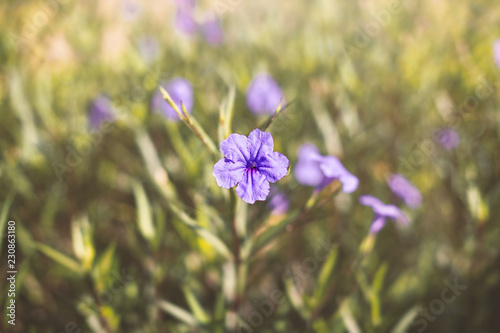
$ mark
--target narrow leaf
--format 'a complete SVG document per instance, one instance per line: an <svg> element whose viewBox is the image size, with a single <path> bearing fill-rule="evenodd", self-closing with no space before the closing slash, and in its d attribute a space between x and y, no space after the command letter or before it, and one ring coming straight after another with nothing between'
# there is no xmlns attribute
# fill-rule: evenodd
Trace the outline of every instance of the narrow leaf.
<svg viewBox="0 0 500 333"><path fill-rule="evenodd" d="M136 203L137 209L137 218L138 226L139 230L145 239L151 242L155 236L155 229L153 223L151 209L144 189L140 183L136 181L132 181L132 185Z"/></svg>
<svg viewBox="0 0 500 333"><path fill-rule="evenodd" d="M12 193L7 196L7 197L2 206L0 214L0 254L2 247L1 247L4 236L5 237L4 233L7 234L7 233L3 231L6 229L7 219L7 215L10 209L10 207L14 198L14 194Z"/></svg>
<svg viewBox="0 0 500 333"><path fill-rule="evenodd" d="M406 312L406 313L399 321L391 332L392 333L406 333L409 327L418 314L420 309L420 305L415 305Z"/></svg>
<svg viewBox="0 0 500 333"><path fill-rule="evenodd" d="M171 315L181 321L191 326L198 326L198 324L195 317L190 313L183 309L167 301L163 300L158 300L157 302L157 306L165 312Z"/></svg>
<svg viewBox="0 0 500 333"><path fill-rule="evenodd" d="M184 285L183 290L184 294L186 298L188 304L193 314L196 318L198 322L203 323L208 323L210 319L209 315L207 313L200 304L199 302L190 288Z"/></svg>
<svg viewBox="0 0 500 333"><path fill-rule="evenodd" d="M39 251L43 253L55 261L69 269L80 275L84 272L84 271L78 262L71 258L44 244L36 242L35 245Z"/></svg>
<svg viewBox="0 0 500 333"><path fill-rule="evenodd" d="M336 248L332 249L327 258L321 269L318 279L313 298L317 304L320 304L325 293L326 288L331 275L335 267L336 259L337 261L338 249Z"/></svg>

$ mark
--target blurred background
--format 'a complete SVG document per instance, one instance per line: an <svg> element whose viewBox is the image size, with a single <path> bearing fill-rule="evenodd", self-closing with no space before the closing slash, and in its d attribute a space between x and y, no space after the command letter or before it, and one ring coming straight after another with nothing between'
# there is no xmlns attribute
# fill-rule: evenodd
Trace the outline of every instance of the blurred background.
<svg viewBox="0 0 500 333"><path fill-rule="evenodd" d="M0 3L0 180L1 272L7 272L6 220L16 221L16 326L7 323L8 284L0 284L1 332L279 332L500 332L500 280L500 178L499 149L500 47L494 44L499 37L500 7L494 1L388 0L321 0L301 1L195 0L19 1ZM217 147L230 132L245 134L266 123L269 115L252 113L246 103L246 88L258 73L269 73L281 88L288 106L270 126L277 150L289 158L293 171L274 186L288 203L280 210L267 202L245 205L229 190L219 189L211 172L217 158L184 123L164 117L154 99L159 87L180 76L190 82L194 94L191 114ZM315 189L300 185L292 176L299 146L310 141L324 154L336 155L361 182L357 191L348 195L331 187L318 194L323 203L301 215ZM373 211L357 203L359 195L370 194L402 208L411 221L407 227L390 221L377 235L368 236ZM423 204L411 210L386 186L388 175L400 172L422 192ZM240 236L245 265L235 269L230 224L233 217L247 221L247 232ZM436 132L449 131L452 142L439 139ZM220 116L232 110L232 125Z"/></svg>

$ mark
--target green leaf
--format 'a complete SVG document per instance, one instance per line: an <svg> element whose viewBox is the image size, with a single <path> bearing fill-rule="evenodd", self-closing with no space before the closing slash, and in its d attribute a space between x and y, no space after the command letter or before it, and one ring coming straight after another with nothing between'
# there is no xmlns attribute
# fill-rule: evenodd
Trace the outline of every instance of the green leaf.
<svg viewBox="0 0 500 333"><path fill-rule="evenodd" d="M343 320L345 326L349 333L361 333L361 331L352 313L348 299L347 299L345 300L344 300L340 308L340 313Z"/></svg>
<svg viewBox="0 0 500 333"><path fill-rule="evenodd" d="M147 133L143 130L136 130L135 135L136 144L138 145L141 154L145 163L145 165L151 177L156 183L164 185L166 183L168 183L168 174L161 162L156 149L151 139Z"/></svg>
<svg viewBox="0 0 500 333"><path fill-rule="evenodd" d="M228 95L220 107L219 114L219 142L227 138L231 133L232 120L234 112L235 87L236 86L231 85Z"/></svg>
<svg viewBox="0 0 500 333"><path fill-rule="evenodd" d="M420 305L415 305L406 312L406 313L399 321L391 332L392 333L406 333L409 327L415 318L418 314L420 309Z"/></svg>
<svg viewBox="0 0 500 333"><path fill-rule="evenodd" d="M89 270L91 267L95 254L94 245L93 245L91 228L88 219L88 217L84 215L72 221L72 239L73 247L76 257L82 262L84 269Z"/></svg>
<svg viewBox="0 0 500 333"><path fill-rule="evenodd" d="M42 243L36 242L35 245L39 251L43 253L55 261L79 275L83 274L84 270L79 263L75 260Z"/></svg>
<svg viewBox="0 0 500 333"><path fill-rule="evenodd" d="M235 205L235 221L237 233L239 237L245 239L247 236L247 232L248 204L247 204L242 200L238 200L237 198Z"/></svg>
<svg viewBox="0 0 500 333"><path fill-rule="evenodd" d="M4 230L6 229L7 219L7 215L10 209L10 207L14 198L14 194L12 193L7 196L7 197L2 206L0 214L0 254L2 248L3 250L2 243L4 236Z"/></svg>
<svg viewBox="0 0 500 333"><path fill-rule="evenodd" d="M108 276L112 268L114 255L115 253L116 245L115 241L108 246L106 250L99 259L97 264L94 268L93 272L93 276L97 283L101 289L105 289L105 283L104 278Z"/></svg>
<svg viewBox="0 0 500 333"><path fill-rule="evenodd" d="M301 315L304 320L308 320L310 316L310 312L307 308L304 299L305 297L299 293L297 287L292 279L285 279L284 281L287 294L290 301L295 310Z"/></svg>
<svg viewBox="0 0 500 333"><path fill-rule="evenodd" d="M182 210L176 205L170 201L167 201L168 206L185 225L196 232L197 234L211 244L218 252L226 258L232 258L232 254L224 243L215 235L207 229L202 227L198 225L196 221L190 217Z"/></svg>
<svg viewBox="0 0 500 333"><path fill-rule="evenodd" d="M159 308L181 321L191 326L199 326L197 321L195 317L190 313L183 309L167 301L163 300L158 300L156 303Z"/></svg>
<svg viewBox="0 0 500 333"><path fill-rule="evenodd" d="M206 324L210 321L210 318L206 311L204 310L198 301L190 288L184 285L183 290L184 294L186 298L188 304L193 314L196 318L198 322Z"/></svg>
<svg viewBox="0 0 500 333"><path fill-rule="evenodd" d="M335 248L330 251L326 260L321 269L316 286L313 296L314 295L313 299L316 304L317 305L321 304L322 299L325 293L326 288L331 275L335 267L336 262L339 249Z"/></svg>
<svg viewBox="0 0 500 333"><path fill-rule="evenodd" d="M155 233L155 229L153 223L152 215L150 206L144 189L140 183L136 181L132 181L132 186L135 198L137 209L137 217L138 227L140 232L144 238L150 242L154 241Z"/></svg>
<svg viewBox="0 0 500 333"><path fill-rule="evenodd" d="M224 293L221 289L221 291L218 295L216 301L214 315L214 319L216 323L214 332L217 333L224 333L224 329L225 325L224 320L226 308L225 305L225 298Z"/></svg>
<svg viewBox="0 0 500 333"><path fill-rule="evenodd" d="M385 263L380 266L380 267L375 275L372 285L371 300L371 309L372 321L375 326L377 326L381 323L380 310L380 300L379 293L382 288L384 279L387 272L388 265Z"/></svg>
<svg viewBox="0 0 500 333"><path fill-rule="evenodd" d="M295 221L296 217L299 216L300 211L296 210L287 214L287 216L276 225L269 228L259 236L253 236L250 241L251 244L253 244L251 251L251 255L256 252L273 240L291 223Z"/></svg>
<svg viewBox="0 0 500 333"><path fill-rule="evenodd" d="M181 120L186 124L205 145L214 156L218 156L218 151L214 143L201 126L192 115L187 112L185 106L181 101L181 108L180 110L166 90L160 86L159 88L164 98L176 112Z"/></svg>
<svg viewBox="0 0 500 333"><path fill-rule="evenodd" d="M219 156L219 152L217 148L213 141L203 128L194 117L193 115L189 114L186 118L189 123L189 126L192 130L199 138L205 145L213 155L217 157Z"/></svg>

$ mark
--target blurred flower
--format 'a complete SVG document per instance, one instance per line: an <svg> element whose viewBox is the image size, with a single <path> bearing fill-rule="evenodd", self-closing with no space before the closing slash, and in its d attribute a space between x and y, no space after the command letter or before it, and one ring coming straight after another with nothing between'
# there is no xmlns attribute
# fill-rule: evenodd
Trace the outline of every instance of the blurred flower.
<svg viewBox="0 0 500 333"><path fill-rule="evenodd" d="M494 59L496 64L499 69L500 67L500 39L499 39L494 42L493 47Z"/></svg>
<svg viewBox="0 0 500 333"><path fill-rule="evenodd" d="M138 45L139 49L139 51L142 57L146 62L150 62L154 60L158 57L159 53L159 46L155 38L151 36L143 36L139 41Z"/></svg>
<svg viewBox="0 0 500 333"><path fill-rule="evenodd" d="M180 31L185 34L190 35L194 34L197 30L198 29L198 25L195 20L192 13L190 11L183 9L179 8L177 11L175 19L175 27Z"/></svg>
<svg viewBox="0 0 500 333"><path fill-rule="evenodd" d="M421 205L422 201L422 196L419 190L406 179L403 175L399 174L390 175L387 181L388 185L393 193L399 197L411 208L416 208Z"/></svg>
<svg viewBox="0 0 500 333"><path fill-rule="evenodd" d="M445 129L441 131L439 138L441 144L446 150L450 150L456 147L459 143L460 139L458 134L455 130L451 129Z"/></svg>
<svg viewBox="0 0 500 333"><path fill-rule="evenodd" d="M288 198L285 193L282 192L278 190L276 186L272 186L271 189L271 197L268 205L271 209L271 214L274 215L280 215L284 214L288 211L290 203Z"/></svg>
<svg viewBox="0 0 500 333"><path fill-rule="evenodd" d="M283 98L283 93L280 87L274 79L269 75L265 73L256 75L249 85L246 92L246 100L248 108L255 114L273 114Z"/></svg>
<svg viewBox="0 0 500 333"><path fill-rule="evenodd" d="M298 160L294 170L294 174L296 179L300 184L308 186L315 186L319 190L320 190L337 178L342 184L344 193L350 193L356 190L359 182L358 178L348 172L339 160L333 156L322 156L316 146L309 143L301 146L298 151Z"/></svg>
<svg viewBox="0 0 500 333"><path fill-rule="evenodd" d="M115 114L111 106L111 102L108 96L103 94L94 99L90 107L88 118L88 122L89 126L92 130L98 129L102 123L106 121L111 122L115 120Z"/></svg>
<svg viewBox="0 0 500 333"><path fill-rule="evenodd" d="M289 164L288 159L282 154L278 152L273 152L274 146L273 138L270 133L255 129L249 134L248 138L243 135L233 133L225 140L221 142L220 147L221 152L225 157L220 160L214 165L213 174L216 179L218 186L228 189L233 187L238 184L236 191L237 195L243 199L246 203L252 204L256 201L264 201L270 193L270 187L269 183L275 183L286 175Z"/></svg>
<svg viewBox="0 0 500 333"><path fill-rule="evenodd" d="M370 195L364 195L359 198L359 202L363 205L368 206L372 208L375 214L370 228L370 233L374 234L377 233L385 226L386 220L388 218L392 219L404 225L408 224L408 219L404 213L397 207L393 205L388 205L383 203L382 201L375 197Z"/></svg>
<svg viewBox="0 0 500 333"><path fill-rule="evenodd" d="M190 113L192 110L194 102L193 93L193 89L189 81L183 78L173 78L167 85L162 85L169 94L174 102L182 113L181 106L181 101L185 106L188 113ZM168 103L168 102L164 100L160 91L157 91L154 95L152 100L151 107L154 112L160 112L166 117L171 120L179 120L178 114L176 112Z"/></svg>
<svg viewBox="0 0 500 333"><path fill-rule="evenodd" d="M196 1L194 0L175 0L175 2L178 7L178 8L182 9L186 11L190 11L190 12L194 11L196 5Z"/></svg>
<svg viewBox="0 0 500 333"><path fill-rule="evenodd" d="M140 11L140 7L139 3L130 0L126 0L123 2L123 6L122 8L123 12L123 16L126 21L132 21L136 19Z"/></svg>
<svg viewBox="0 0 500 333"><path fill-rule="evenodd" d="M201 24L200 28L203 36L207 42L208 43L214 45L222 43L224 35L223 36L223 31L219 21L216 17L214 18L209 19L202 24Z"/></svg>

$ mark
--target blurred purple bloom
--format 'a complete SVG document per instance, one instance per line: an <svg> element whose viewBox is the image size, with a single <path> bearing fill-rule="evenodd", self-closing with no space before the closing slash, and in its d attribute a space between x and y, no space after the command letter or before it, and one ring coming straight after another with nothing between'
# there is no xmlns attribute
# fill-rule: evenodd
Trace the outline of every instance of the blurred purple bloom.
<svg viewBox="0 0 500 333"><path fill-rule="evenodd" d="M344 193L351 193L357 189L359 181L357 177L348 172L342 164L336 157L328 155L323 157L315 145L309 143L301 146L298 151L298 160L295 166L294 173L296 179L300 184L308 186L313 186L320 190L337 178L342 183Z"/></svg>
<svg viewBox="0 0 500 333"><path fill-rule="evenodd" d="M390 175L387 181L388 185L393 193L399 197L411 208L416 208L421 205L422 201L422 196L419 190L406 179L403 175L399 174Z"/></svg>
<svg viewBox="0 0 500 333"><path fill-rule="evenodd" d="M175 0L175 2L178 7L178 8L182 9L186 11L194 11L196 5L196 1L194 0Z"/></svg>
<svg viewBox="0 0 500 333"><path fill-rule="evenodd" d="M281 101L283 98L283 93L280 87L274 79L269 75L265 73L256 75L249 85L246 92L246 100L248 108L255 114L274 114Z"/></svg>
<svg viewBox="0 0 500 333"><path fill-rule="evenodd" d="M202 34L205 39L209 44L214 45L222 43L224 37L222 28L220 24L220 22L217 18L213 18L204 22L200 27Z"/></svg>
<svg viewBox="0 0 500 333"><path fill-rule="evenodd" d="M213 174L216 179L218 186L228 189L233 187L238 184L236 191L237 195L243 199L246 203L252 204L256 201L264 201L270 193L270 187L269 183L275 183L286 175L289 164L288 159L282 154L278 152L273 152L274 146L273 138L270 133L255 129L249 134L248 138L243 135L233 133L225 140L221 142L220 147L221 152L225 157L221 159L214 165Z"/></svg>
<svg viewBox="0 0 500 333"><path fill-rule="evenodd" d="M445 129L441 131L439 139L441 144L446 150L450 150L454 148L458 145L460 140L459 135L455 130L451 129Z"/></svg>
<svg viewBox="0 0 500 333"><path fill-rule="evenodd" d="M140 39L138 44L139 50L140 53L142 57L146 62L150 62L154 60L158 57L159 51L159 46L155 38L151 36L145 36Z"/></svg>
<svg viewBox="0 0 500 333"><path fill-rule="evenodd" d="M175 27L180 31L185 34L190 35L194 34L197 30L198 29L198 25L195 20L191 12L187 10L179 8L177 11L175 19Z"/></svg>
<svg viewBox="0 0 500 333"><path fill-rule="evenodd" d="M377 198L373 196L369 195L364 195L359 198L359 202L363 205L368 206L372 208L374 212L374 218L371 225L370 229L370 233L374 234L379 232L385 225L387 217L404 225L408 224L408 219L406 215L397 207L393 205L387 205Z"/></svg>
<svg viewBox="0 0 500 333"><path fill-rule="evenodd" d="M500 68L500 39L499 39L494 42L493 47L494 60L498 68Z"/></svg>
<svg viewBox="0 0 500 333"><path fill-rule="evenodd" d="M276 215L280 215L284 214L288 211L290 203L288 198L285 193L279 191L274 185L271 189L271 198L270 198L268 206L272 209L271 214Z"/></svg>
<svg viewBox="0 0 500 333"><path fill-rule="evenodd" d="M167 85L162 85L169 94L174 102L178 107L181 111L181 101L185 106L188 113L190 113L192 110L194 102L193 95L193 89L189 81L181 77L172 79ZM178 114L176 112L164 99L160 91L157 91L154 95L152 101L151 106L154 112L160 112L166 117L171 120L179 120Z"/></svg>
<svg viewBox="0 0 500 333"><path fill-rule="evenodd" d="M123 6L122 8L123 12L123 16L126 21L132 21L136 19L141 7L140 7L139 3L130 0L126 0L123 2Z"/></svg>
<svg viewBox="0 0 500 333"><path fill-rule="evenodd" d="M89 127L93 130L99 128L102 123L106 121L111 122L115 120L115 114L111 106L111 102L108 96L104 95L101 95L94 99L90 107L88 118Z"/></svg>

